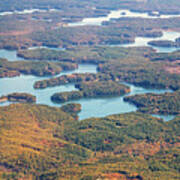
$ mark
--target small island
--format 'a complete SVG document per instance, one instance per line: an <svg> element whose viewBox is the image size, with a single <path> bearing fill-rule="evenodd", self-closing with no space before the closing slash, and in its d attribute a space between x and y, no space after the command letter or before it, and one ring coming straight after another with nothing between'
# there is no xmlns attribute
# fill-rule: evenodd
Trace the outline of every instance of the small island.
<svg viewBox="0 0 180 180"><path fill-rule="evenodd" d="M130 88L128 86L111 81L102 81L98 82L83 82L75 85L75 87L79 89L79 91L73 91L67 92L55 93L51 98L52 101L56 103L61 103L66 102L71 100L75 100L83 98L88 98L101 97L105 97L120 96L124 95L130 92Z"/></svg>
<svg viewBox="0 0 180 180"><path fill-rule="evenodd" d="M71 92L67 92L55 93L55 94L51 96L51 100L56 103L63 103L68 101L73 100L81 99L83 96L83 92L79 91L69 91Z"/></svg>
<svg viewBox="0 0 180 180"><path fill-rule="evenodd" d="M14 93L4 96L0 97L0 103L6 102L9 101L7 102L12 102L27 103L35 103L36 101L36 97L30 94L26 93Z"/></svg>
<svg viewBox="0 0 180 180"><path fill-rule="evenodd" d="M88 81L92 80L93 81L99 79L97 74L93 73L73 73L75 74L65 75L64 75L57 77L44 80L42 80L35 82L34 87L36 89L44 89L48 87L53 87L67 84L72 83L77 83L85 81Z"/></svg>
<svg viewBox="0 0 180 180"><path fill-rule="evenodd" d="M163 40L156 40L158 41L155 40L153 41L148 42L149 45L159 47L168 47L166 48L175 47L180 47L180 44L173 41Z"/></svg>

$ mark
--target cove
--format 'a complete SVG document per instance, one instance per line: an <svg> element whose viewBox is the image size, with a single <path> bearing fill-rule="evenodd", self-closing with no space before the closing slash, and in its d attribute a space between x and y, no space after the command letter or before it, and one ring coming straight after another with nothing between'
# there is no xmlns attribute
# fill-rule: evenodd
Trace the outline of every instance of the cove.
<svg viewBox="0 0 180 180"><path fill-rule="evenodd" d="M124 44L115 44L117 45L109 44L105 46L116 47L126 47L124 48L133 47L151 47L157 51L155 52L160 52L169 53L180 50L180 48L176 47L160 47L154 46L147 44L151 41L156 40L156 41L160 40L164 40L175 41L176 39L180 37L180 32L170 31L162 31L163 35L160 37L152 37L154 38L146 37L137 37L136 36L135 41L134 43ZM104 46L103 44L102 46Z"/></svg>
<svg viewBox="0 0 180 180"><path fill-rule="evenodd" d="M174 41L178 38L180 37L180 32L168 31L163 31L163 35L162 36L157 38L141 37L137 37L135 38L135 42L130 44L115 45L111 45L111 46L128 47L137 47L144 46L151 47L157 51L155 52L164 52L169 53L175 51L180 50L180 48L172 47L160 47L152 46L148 44L150 41L157 40L157 41L160 40L165 40Z"/></svg>
<svg viewBox="0 0 180 180"><path fill-rule="evenodd" d="M18 77L8 78L1 78L0 81L1 86L0 91L0 96L15 92L23 92L30 93L36 96L37 98L37 104L44 104L52 106L56 106L51 102L50 98L53 94L57 92L70 91L75 90L75 89L74 85L66 85L57 87L42 89L44 90L35 90L33 87L33 85L36 81L45 79L50 78L53 76L45 77L38 77L30 75L22 75ZM96 73L96 67L95 65L85 64L80 64L78 68L78 69L71 71L65 71L60 73L59 75L62 75L76 73L83 73L87 72L92 73ZM2 103L1 105L6 105L10 103L8 103ZM59 107L59 105L56 105L57 106Z"/></svg>
<svg viewBox="0 0 180 180"><path fill-rule="evenodd" d="M18 56L17 57L17 52L16 50L12 50L0 49L0 58L4 58L9 60L7 61L16 61L25 60L25 59ZM41 46L36 46L32 47L27 48L31 50L33 49L44 48L53 50L57 50L57 51L61 50L65 50L64 48L56 47L58 48L53 47Z"/></svg>
<svg viewBox="0 0 180 180"><path fill-rule="evenodd" d="M12 50L0 49L0 58L4 58L9 60L7 61L15 61L24 60L24 59L17 56L17 51L16 50Z"/></svg>
<svg viewBox="0 0 180 180"><path fill-rule="evenodd" d="M140 87L127 83L121 83L127 85L130 87L131 91L130 93L124 96L118 97L98 98L83 99L75 101L71 101L71 102L80 103L82 106L82 110L79 114L79 119L81 120L92 117L104 117L108 115L115 114L121 114L131 112L135 112L137 109L137 107L129 103L124 101L123 98L126 96L140 94L150 93L154 93L159 94L167 92L173 92L170 90L161 90L151 89L147 89ZM166 121L171 120L175 117L175 116L157 116L155 117L162 118Z"/></svg>

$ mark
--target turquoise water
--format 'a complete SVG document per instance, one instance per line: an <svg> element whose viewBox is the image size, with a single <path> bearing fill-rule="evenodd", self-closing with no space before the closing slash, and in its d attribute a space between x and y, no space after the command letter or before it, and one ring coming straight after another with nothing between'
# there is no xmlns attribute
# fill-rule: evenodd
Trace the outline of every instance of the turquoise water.
<svg viewBox="0 0 180 180"><path fill-rule="evenodd" d="M49 88L38 90L33 88L33 84L37 81L49 78L47 77L37 77L29 75L20 75L22 76L11 78L4 78L0 79L0 96L15 92L24 92L34 94L37 98L37 104L43 104L60 107L63 104L55 104L51 102L50 98L54 93L58 92L71 91L76 89L73 84L56 87ZM80 120L87 118L94 117L103 117L112 114L117 114L122 113L133 112L137 110L136 106L123 101L123 97L111 97L106 98L101 98L83 99L71 102L81 103L82 107L82 110L79 115ZM143 38L137 37L134 44L124 45L122 47L143 46L148 46L148 42L155 39L175 40L176 38L180 36L180 33L176 32L164 32L162 37L158 38ZM54 76L55 77L66 74L79 73L85 73L87 72L94 73L98 72L96 70L97 66L90 64L80 64L77 70L62 72L58 75ZM146 89L141 87L133 86L135 85L124 83L130 87L132 92L127 95L143 94L148 93L161 93L170 92L170 90L164 90ZM24 59L17 57L16 52L17 51L0 50L0 57L7 58L9 61L22 60ZM156 117L162 118L167 121L172 119L176 116L166 116L156 115ZM172 52L173 48L157 48L157 52L158 51ZM10 103L1 103L1 106L7 105ZM52 48L58 50L64 50L61 48ZM36 48L38 47L33 47ZM44 47L47 48L49 47Z"/></svg>
<svg viewBox="0 0 180 180"><path fill-rule="evenodd" d="M106 98L99 98L85 99L74 101L72 102L80 103L82 106L82 110L79 114L79 116L80 120L91 117L102 117L113 114L120 114L130 112L135 112L137 109L137 107L127 102L124 102L123 98L126 97L124 96L120 97ZM126 96L130 95L140 94L149 93L158 93L158 94L167 92L171 92L171 90L163 90L147 89L140 87L135 86L131 84L123 83L124 84L128 85L131 89L131 93L127 94ZM164 116L163 119L166 120L170 120L169 117L170 116ZM173 116L170 118L172 119L175 117Z"/></svg>
<svg viewBox="0 0 180 180"><path fill-rule="evenodd" d="M18 57L15 50L9 51L11 50L0 49L0 58L4 58L10 60L8 61L22 60L24 59L19 57Z"/></svg>
<svg viewBox="0 0 180 180"><path fill-rule="evenodd" d="M25 92L30 93L36 96L37 98L37 103L40 104L44 104L54 106L54 105L51 101L50 98L53 94L57 92L70 91L75 90L75 89L74 85L67 85L56 87L43 89L41 90L37 90L33 88L33 85L36 81L46 79L49 77L38 77L30 75L22 75L18 77L8 78L1 78L0 81L0 86L1 84L0 91L0 96L15 92ZM60 73L58 76L60 75L76 73L86 73L84 72L96 73L96 66L94 65L84 64L80 64L78 69L72 71L68 71ZM3 102L1 105L5 105ZM57 106L59 106L60 105L55 105Z"/></svg>
<svg viewBox="0 0 180 180"><path fill-rule="evenodd" d="M165 40L174 41L178 38L180 37L180 32L167 31L163 31L163 35L160 37L155 38L141 37L137 37L135 38L135 42L131 44L127 44L119 45L121 47L135 47L146 46L154 48L157 52L168 52L166 53L172 52L178 50L180 50L180 48L172 47L171 48L165 47L157 47L149 45L148 42L155 40Z"/></svg>
<svg viewBox="0 0 180 180"><path fill-rule="evenodd" d="M4 78L0 79L0 96L15 92L23 92L30 93L36 96L37 98L37 104L44 104L52 106L60 107L62 104L55 104L51 102L50 98L54 93L59 92L70 91L75 90L74 84L60 86L56 87L48 88L40 90L34 89L33 86L34 83L39 80L47 79L49 77L37 77L30 75L22 75L18 77L8 78ZM80 121L81 120L86 118L95 117L103 117L107 115L114 114L122 113L133 112L137 110L136 106L133 105L123 101L123 97L100 98L84 99L79 100L75 101L70 101L73 102L80 103L82 106L82 110L79 114ZM66 74L79 73L85 73L87 72L94 73L98 72L96 70L97 66L96 65L88 64L80 64L78 68L78 69L72 71L68 71L60 73L58 76ZM162 93L171 91L169 90L161 90L147 89L140 87L135 86L131 84L123 83L131 87L131 93L127 94L130 95L149 93ZM6 55L4 54L5 57L8 57L12 55L7 51L6 50ZM1 106L7 105L10 103L1 103ZM162 117L166 120L169 120L165 118L167 117Z"/></svg>
<svg viewBox="0 0 180 180"><path fill-rule="evenodd" d="M15 92L25 92L30 93L36 96L37 98L37 104L44 104L52 106L60 107L62 104L55 104L51 102L50 98L54 93L59 92L76 90L73 84L43 89L41 90L37 90L33 88L33 85L35 81L40 80L47 79L47 77L45 78L32 76L28 75L29 76L22 75L21 76L12 78L6 78L0 79L0 84L2 85L0 89L0 96ZM129 112L133 112L137 110L136 106L133 105L129 103L123 101L124 96L120 97L99 98L83 99L75 101L69 101L79 103L82 105L82 110L79 114L80 120L91 117L101 117L112 114L125 113ZM160 93L171 92L171 90L163 90L147 89L140 87L135 86L131 84L123 83L124 84L128 85L131 89L131 93L130 93L126 95L131 95L149 93ZM96 66L94 65L79 65L79 69L78 69L74 71L70 71L62 74L70 74L76 72L76 73L93 72L93 74L96 70ZM7 105L10 103L1 103L0 105ZM166 115L162 118L166 120ZM168 119L170 117L168 116L167 116Z"/></svg>
<svg viewBox="0 0 180 180"><path fill-rule="evenodd" d="M169 53L175 51L180 50L180 48L173 47L167 48L169 47L158 47L149 45L148 42L155 40L164 40L175 41L176 39L180 37L180 32L167 31L163 31L163 35L160 37L155 38L143 37L137 37L136 36L135 41L134 43L126 44L113 45L109 45L107 46L116 47L141 47L145 46L146 47L151 47L157 51L155 52L162 52Z"/></svg>

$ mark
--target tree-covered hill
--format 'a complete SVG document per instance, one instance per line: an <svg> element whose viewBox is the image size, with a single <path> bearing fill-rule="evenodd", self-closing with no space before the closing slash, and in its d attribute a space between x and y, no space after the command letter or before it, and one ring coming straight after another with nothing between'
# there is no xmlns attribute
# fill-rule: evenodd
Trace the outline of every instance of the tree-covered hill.
<svg viewBox="0 0 180 180"><path fill-rule="evenodd" d="M41 105L16 104L0 108L0 178L3 179L70 179L95 179L99 178L106 179L118 178L135 180L139 179L176 179L180 178L180 174L179 159L180 155L179 146L179 125L180 117L168 122L139 113L132 113L121 115L113 115L103 118L99 118L87 119L82 121L78 121L60 109Z"/></svg>

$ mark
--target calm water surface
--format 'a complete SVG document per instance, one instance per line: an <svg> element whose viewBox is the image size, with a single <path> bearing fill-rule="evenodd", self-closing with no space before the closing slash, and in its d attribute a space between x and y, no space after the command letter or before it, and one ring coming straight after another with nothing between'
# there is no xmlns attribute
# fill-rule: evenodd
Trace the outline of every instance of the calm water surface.
<svg viewBox="0 0 180 180"><path fill-rule="evenodd" d="M11 50L0 49L0 58L4 58L9 60L7 61L14 61L19 60L23 60L23 58L18 57L16 52L14 49L13 51Z"/></svg>
<svg viewBox="0 0 180 180"><path fill-rule="evenodd" d="M0 96L15 92L25 92L30 93L36 96L37 98L37 103L39 104L54 105L51 101L50 98L53 94L57 92L70 91L75 90L75 89L74 85L65 85L56 87L48 88L40 90L35 90L33 87L33 85L36 81L46 79L49 77L38 77L30 75L22 75L18 77L8 78L1 78L0 81L0 86L1 84L0 91ZM76 70L63 72L59 75L61 75L76 73L83 73L87 72L96 73L96 66L87 64L83 64L78 66L80 67ZM4 105L4 103L0 104L3 105ZM60 105L55 105L57 106L59 106Z"/></svg>
<svg viewBox="0 0 180 180"><path fill-rule="evenodd" d="M118 45L121 47L133 47L146 46L154 48L157 52L172 52L178 50L180 50L180 48L170 47L171 48L163 47L158 47L149 45L148 42L155 40L165 40L174 41L178 38L180 37L180 32L166 31L164 31L162 37L155 38L141 37L137 37L135 38L135 42L130 44L128 44Z"/></svg>
<svg viewBox="0 0 180 180"><path fill-rule="evenodd" d="M171 90L163 90L147 89L140 87L135 86L131 84L123 83L124 84L128 85L131 89L131 93L128 94L124 96L119 97L107 98L100 98L86 99L75 101L73 101L79 103L82 105L82 109L83 109L79 114L80 120L91 117L102 117L113 114L120 114L129 112L133 112L137 110L137 107L127 102L124 102L123 98L126 96L131 95L149 93L157 93L159 94L167 92L171 92ZM162 118L165 120L170 120L173 119L174 117L173 115L170 119L169 116L163 116Z"/></svg>
<svg viewBox="0 0 180 180"><path fill-rule="evenodd" d="M0 96L15 92L25 92L30 93L36 96L38 104L43 104L60 107L63 104L55 104L51 102L50 98L54 93L58 92L71 91L76 89L73 84L56 87L49 88L38 90L33 89L33 84L37 81L49 78L47 77L37 77L29 75L28 76L22 75L21 76L12 78L4 78L0 79ZM82 110L79 114L80 120L91 117L103 117L112 114L116 114L129 112L133 112L137 110L136 106L123 101L123 97L115 97L111 98L101 98L83 99L71 102L81 103L82 107ZM72 23L68 26L95 25L101 25L103 21L108 21L113 18L130 17L155 18L168 18L180 16L180 15L169 15L155 16L151 16L145 13L132 12L128 10L119 10L117 11L111 11L106 17L90 18L86 18L81 21L82 22ZM144 46L149 46L147 42L154 40L170 40L174 41L176 38L180 37L180 33L176 32L163 32L163 36L159 38L150 38L138 37L135 39L135 43L132 44L118 45L123 47ZM124 83L130 87L132 92L127 95L143 94L146 93L160 93L171 92L171 90L163 90L147 89L130 84ZM96 73L96 65L85 64L81 64L77 70L71 71L62 72L61 74L57 75L58 76L65 74L80 73L84 73L88 72L92 73ZM17 51L0 50L0 57L6 58L10 61L23 60L23 58L17 57L16 52ZM0 15L6 15L12 13L22 14L31 13L40 11L36 9L31 9L33 10L28 10L12 12L4 12L4 14L0 13ZM161 52L171 52L179 48L164 48L152 47ZM174 118L174 116L170 116L152 115L166 120L170 120ZM57 50L64 50L61 48L50 48ZM8 105L8 103L2 103L1 105ZM30 49L34 49L38 47L34 47ZM44 48L43 46L39 48Z"/></svg>
<svg viewBox="0 0 180 180"><path fill-rule="evenodd" d="M40 90L34 89L33 86L34 83L39 80L47 79L49 77L37 77L29 75L20 75L22 76L11 78L1 78L0 81L0 96L15 92L23 92L30 93L36 96L37 98L37 104L45 104L47 105L60 107L63 104L55 104L51 102L50 98L54 93L59 92L69 91L76 90L73 84L54 87L44 89ZM136 111L137 110L136 106L133 105L129 103L123 101L123 97L103 98L82 99L80 100L74 101L70 101L73 102L80 103L82 106L82 110L79 114L80 120L91 117L103 117L107 115L114 114L130 112ZM63 72L60 74L56 76L58 76L66 74L79 73L85 73L87 72L94 73L98 72L96 70L97 66L96 65L84 64L80 64L77 70ZM132 92L127 95L131 95L147 93L151 92L152 93L162 93L171 91L169 90L161 90L147 89L140 87L135 86L131 84L123 83L131 87L131 91ZM1 106L7 105L10 103L1 103ZM163 118L166 119L166 117Z"/></svg>

